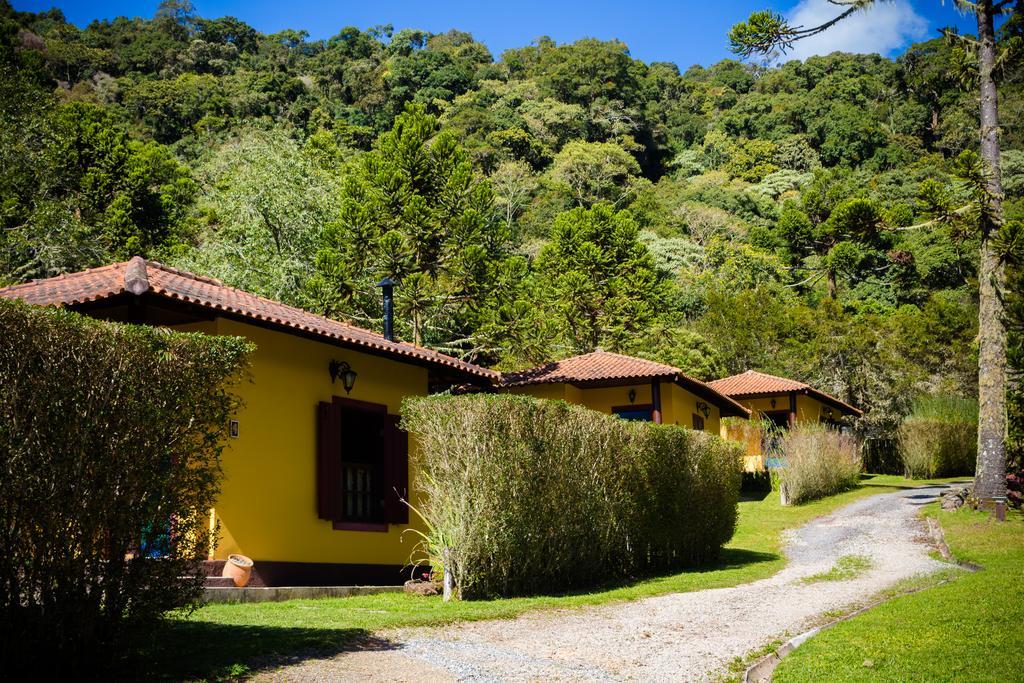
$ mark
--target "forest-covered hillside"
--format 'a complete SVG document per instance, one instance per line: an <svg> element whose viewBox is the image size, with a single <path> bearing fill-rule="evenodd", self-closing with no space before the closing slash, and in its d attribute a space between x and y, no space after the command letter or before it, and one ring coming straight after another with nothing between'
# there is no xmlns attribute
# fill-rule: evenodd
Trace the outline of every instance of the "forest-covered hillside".
<svg viewBox="0 0 1024 683"><path fill-rule="evenodd" d="M754 368L805 380L869 410L863 429L874 433L898 419L918 393L976 394L977 236L956 215L971 189L957 178L978 147L977 98L968 69L942 38L915 45L897 59L839 53L769 68L727 60L708 67L639 62L620 41L589 39L561 46L546 38L496 56L466 33L343 27L328 41L311 41L301 29L263 35L236 18L200 18L186 0L165 1L154 18L99 21L79 30L58 12L18 13L1 0L0 13L0 284L53 275L140 254L222 279L229 284L372 328L380 325L379 279L398 280L399 336L484 364L510 369L599 347L666 361L704 379ZM1008 219L1024 214L1024 88L1007 64L1000 96ZM1015 15L1002 27L1001 41L1022 33Z"/></svg>

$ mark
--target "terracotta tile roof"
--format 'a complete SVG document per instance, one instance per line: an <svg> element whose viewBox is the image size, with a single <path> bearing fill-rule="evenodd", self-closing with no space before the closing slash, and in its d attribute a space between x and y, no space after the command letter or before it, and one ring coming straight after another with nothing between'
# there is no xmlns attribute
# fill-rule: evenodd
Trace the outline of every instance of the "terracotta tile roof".
<svg viewBox="0 0 1024 683"><path fill-rule="evenodd" d="M503 375L503 384L507 386L561 382L570 383L621 379L670 378L680 373L678 369L648 360L598 350L594 352L556 361L530 369Z"/></svg>
<svg viewBox="0 0 1024 683"><path fill-rule="evenodd" d="M772 394L795 392L812 396L825 403L832 405L847 414L859 416L863 414L861 410L819 390L805 383L752 370L742 373L713 381L708 384L721 393L736 399L749 398Z"/></svg>
<svg viewBox="0 0 1024 683"><path fill-rule="evenodd" d="M714 380L708 383L719 391L730 396L764 393L776 393L794 391L800 391L810 388L807 384L793 380L751 370L743 373L720 379Z"/></svg>
<svg viewBox="0 0 1024 683"><path fill-rule="evenodd" d="M229 315L261 322L289 330L311 334L348 345L453 369L462 373L496 381L500 379L500 373L427 349L403 342L389 341L379 334L226 286L218 280L178 270L156 262L136 257L128 261L0 289L0 297L21 299L32 304L72 307L84 303L109 298L123 293L146 294L187 302Z"/></svg>
<svg viewBox="0 0 1024 683"><path fill-rule="evenodd" d="M724 415L749 416L749 411L740 404L717 391L709 385L683 373L678 368L644 359L598 350L593 352L553 362L526 370L503 374L501 385L507 387L554 383L583 384L608 384L659 379L674 382L718 406Z"/></svg>

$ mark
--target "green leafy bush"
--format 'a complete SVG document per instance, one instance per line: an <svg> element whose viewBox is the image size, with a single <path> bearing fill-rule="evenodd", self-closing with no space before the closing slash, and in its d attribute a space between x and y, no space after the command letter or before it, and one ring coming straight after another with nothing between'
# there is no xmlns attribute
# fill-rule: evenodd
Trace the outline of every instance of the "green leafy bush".
<svg viewBox="0 0 1024 683"><path fill-rule="evenodd" d="M417 488L425 493L419 512L429 527L423 547L436 571L448 547L447 567L462 597L471 598L546 593L591 587L608 582L710 561L734 533L740 475L740 448L715 436L678 427L624 421L582 407L519 396L474 395L408 399L403 406L403 424L420 443Z"/></svg>
<svg viewBox="0 0 1024 683"><path fill-rule="evenodd" d="M780 488L784 490L786 501L790 504L799 504L828 496L853 488L858 482L862 467L859 445L855 437L818 423L798 422L796 426L782 433L778 445L784 460L784 465L776 471Z"/></svg>
<svg viewBox="0 0 1024 683"><path fill-rule="evenodd" d="M202 588L193 563L209 548L208 509L219 487L221 441L229 414L236 403L228 389L244 362L249 345L241 339L174 333L162 329L120 325L0 299L0 512L0 659L8 670L32 671L43 678L80 677L116 654L124 635L142 633L167 610L192 605Z"/></svg>
<svg viewBox="0 0 1024 683"><path fill-rule="evenodd" d="M917 478L966 475L973 475L977 457L977 436L978 406L975 400L949 396L935 396L919 398L914 404L911 413L900 425L898 437L905 476Z"/></svg>

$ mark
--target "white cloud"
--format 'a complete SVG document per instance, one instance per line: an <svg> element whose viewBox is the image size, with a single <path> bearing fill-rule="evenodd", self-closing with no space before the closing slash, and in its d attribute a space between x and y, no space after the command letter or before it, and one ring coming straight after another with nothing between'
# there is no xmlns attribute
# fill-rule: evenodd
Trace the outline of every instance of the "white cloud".
<svg viewBox="0 0 1024 683"><path fill-rule="evenodd" d="M848 17L820 34L799 41L779 60L802 59L816 55L823 55L838 51L856 53L877 53L888 55L914 41L924 38L928 30L928 21L917 13L908 0L877 0L873 5ZM786 16L791 25L807 28L819 25L839 15L845 9L823 0L803 0Z"/></svg>

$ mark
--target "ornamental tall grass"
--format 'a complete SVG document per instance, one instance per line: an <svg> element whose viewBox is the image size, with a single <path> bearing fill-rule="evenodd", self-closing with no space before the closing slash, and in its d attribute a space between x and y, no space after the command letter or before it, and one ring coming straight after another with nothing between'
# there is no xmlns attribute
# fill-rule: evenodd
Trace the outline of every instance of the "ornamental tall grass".
<svg viewBox="0 0 1024 683"><path fill-rule="evenodd" d="M777 471L779 485L783 490L788 504L799 504L838 493L857 486L862 467L859 445L854 436L817 423L799 422L795 426L782 434L779 444L784 463Z"/></svg>
<svg viewBox="0 0 1024 683"><path fill-rule="evenodd" d="M910 415L904 419L898 431L898 438L905 476L915 478L928 478L942 476L970 475L974 473L977 455L977 436L978 408L976 400L949 396L933 396L918 399L914 404Z"/></svg>
<svg viewBox="0 0 1024 683"><path fill-rule="evenodd" d="M741 454L739 447L708 434L677 427L625 421L581 407L519 396L474 395L408 399L403 406L403 424L419 442L416 488L426 494L417 509L428 525L425 547L436 570L443 548L449 548L447 567L462 598L475 598L561 592L711 561L732 535L736 520Z"/></svg>

